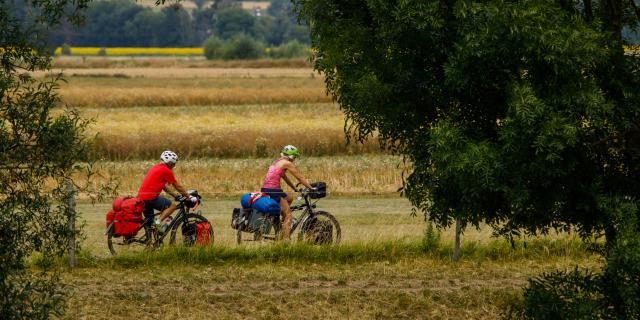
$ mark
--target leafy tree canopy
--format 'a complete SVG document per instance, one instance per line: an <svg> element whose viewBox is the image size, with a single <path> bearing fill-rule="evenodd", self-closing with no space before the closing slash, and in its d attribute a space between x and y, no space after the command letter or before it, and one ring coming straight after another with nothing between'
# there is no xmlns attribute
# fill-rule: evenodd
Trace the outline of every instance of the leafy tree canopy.
<svg viewBox="0 0 640 320"><path fill-rule="evenodd" d="M466 225L490 224L500 233L512 235L524 230L531 233L573 225L584 235L603 232L614 238L615 232L608 203L615 203L611 198L629 201L638 197L640 172L640 58L623 52L622 28L638 28L638 14L633 1L562 1L539 0L511 1L501 0L479 1L369 1L295 0L296 10L311 26L316 68L325 74L327 87L346 114L348 128L360 141L377 133L386 146L405 156L412 166L403 191L416 207L428 213L428 218L441 226L448 226L456 218Z"/></svg>

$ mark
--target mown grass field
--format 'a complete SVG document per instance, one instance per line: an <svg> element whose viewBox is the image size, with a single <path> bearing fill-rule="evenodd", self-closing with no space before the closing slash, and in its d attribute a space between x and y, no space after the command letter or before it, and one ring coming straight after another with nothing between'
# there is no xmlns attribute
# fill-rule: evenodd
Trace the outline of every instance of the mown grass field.
<svg viewBox="0 0 640 320"><path fill-rule="evenodd" d="M109 257L102 231L104 227L104 213L109 204L80 204L79 208L86 222L84 252L79 261L79 267L63 274L72 294L66 318L117 319L240 319L301 319L497 319L509 303L519 299L520 289L530 277L542 272L578 266L596 268L599 261L569 235L527 240L526 248L519 242L514 250L505 240L490 238L488 229L468 230L463 237L463 259L457 263L450 262L452 231L443 231L440 247L422 248L421 243L424 226L422 217L411 217L408 201L398 197L327 197L318 203L319 207L335 214L342 226L344 243L338 247L310 247L295 244L287 247L275 244L237 247L234 243L234 231L229 226L230 210L238 204L236 199L207 198L201 212L213 222L216 242L210 248L166 249L149 254Z"/></svg>
<svg viewBox="0 0 640 320"><path fill-rule="evenodd" d="M451 263L453 231L444 229L438 244L423 242L426 227L422 216L412 217L410 203L396 192L402 184L403 171L410 167L400 157L382 153L374 137L363 144L345 144L343 113L326 95L322 76L313 73L306 60L209 62L201 59L143 58L56 58L53 65L66 73L68 82L61 84L62 101L78 108L83 116L95 119L87 133L97 137L95 147L100 173L94 177L95 184L117 178L119 194L135 194L147 169L157 161L158 154L170 148L182 157L175 170L179 182L204 194L203 214L214 224L215 245L204 248L167 248L149 253L109 257L103 222L110 203L89 204L82 197L77 208L86 226L77 268L62 273L71 295L66 319L497 319L512 301L518 301L527 279L542 272L579 267L598 268L601 262L570 234L524 239L513 247L504 240L491 238L491 230L486 227L464 231L461 262ZM338 247L314 247L295 244L285 247L279 244L235 246L235 231L230 228L231 210L239 205L239 194L257 190L269 165L284 144L295 144L303 153L297 164L308 179L327 182L331 195L317 203L319 208L333 213L341 224L343 242Z"/></svg>

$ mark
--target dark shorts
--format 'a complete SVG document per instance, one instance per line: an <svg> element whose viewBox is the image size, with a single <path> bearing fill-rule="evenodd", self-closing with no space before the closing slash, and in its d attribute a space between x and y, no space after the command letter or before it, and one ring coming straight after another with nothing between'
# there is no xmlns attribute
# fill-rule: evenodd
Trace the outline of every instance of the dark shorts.
<svg viewBox="0 0 640 320"><path fill-rule="evenodd" d="M154 199L150 200L144 200L145 205L144 216L147 217L153 217L154 213L154 209L158 211L162 211L171 205L171 201L163 197L159 196Z"/></svg>
<svg viewBox="0 0 640 320"><path fill-rule="evenodd" d="M287 199L287 194L281 189L261 188L261 192L268 194L270 198L274 199L275 200L279 203L281 198Z"/></svg>

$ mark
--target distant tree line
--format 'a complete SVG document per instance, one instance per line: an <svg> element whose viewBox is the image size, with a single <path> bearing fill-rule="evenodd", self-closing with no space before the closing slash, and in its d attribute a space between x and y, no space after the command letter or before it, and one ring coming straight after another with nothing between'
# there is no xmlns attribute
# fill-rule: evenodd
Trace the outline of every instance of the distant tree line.
<svg viewBox="0 0 640 320"><path fill-rule="evenodd" d="M289 0L274 0L266 11L257 16L246 10L242 9L238 1L220 0L206 6L203 1L196 1L197 8L190 10L186 9L179 3L163 8L146 7L129 0L106 0L91 2L87 10L85 23L79 27L64 23L50 33L50 41L52 45L59 46L66 44L73 46L112 47L199 47L210 35L225 41L239 36L248 37L268 47L277 46L293 41L303 44L310 44L308 25L299 25Z"/></svg>

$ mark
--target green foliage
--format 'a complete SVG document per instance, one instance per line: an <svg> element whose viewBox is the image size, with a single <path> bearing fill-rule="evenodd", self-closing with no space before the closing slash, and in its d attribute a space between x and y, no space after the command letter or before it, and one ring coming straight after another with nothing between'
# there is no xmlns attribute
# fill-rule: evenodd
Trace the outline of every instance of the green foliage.
<svg viewBox="0 0 640 320"><path fill-rule="evenodd" d="M633 202L608 199L602 202L607 203L607 208L612 209L611 214L622 226L616 241L607 257L603 271L597 274L581 271L577 269L570 271L545 274L538 278L530 280L524 291L524 301L515 307L509 317L531 319L640 319L640 236L638 232L637 207Z"/></svg>
<svg viewBox="0 0 640 320"><path fill-rule="evenodd" d="M243 34L238 34L232 38L232 39L225 43L221 50L222 52L222 58L226 60L233 59L254 59L262 57L264 53L264 47L262 44L251 37Z"/></svg>
<svg viewBox="0 0 640 320"><path fill-rule="evenodd" d="M271 46L278 46L284 43L295 40L305 44L309 44L309 30L307 26L298 24L290 2L286 0L273 1L270 8L259 17L254 17L246 10L241 9L239 1L216 1L206 7L202 1L196 1L197 9L186 9L179 1L161 9L144 6L134 1L124 0L106 0L104 1L92 1L85 13L87 21L81 26L52 27L49 42L55 45L61 45L67 42L72 46L109 47L186 47L202 45L211 35L227 40L238 34L246 34Z"/></svg>
<svg viewBox="0 0 640 320"><path fill-rule="evenodd" d="M205 56L208 60L219 59L222 57L222 49L225 43L221 39L217 37L212 35L204 42L203 47Z"/></svg>
<svg viewBox="0 0 640 320"><path fill-rule="evenodd" d="M308 48L304 46L296 40L294 40L277 47L270 48L269 52L269 57L277 59L287 58L285 59L296 58L309 57L310 55Z"/></svg>
<svg viewBox="0 0 640 320"><path fill-rule="evenodd" d="M426 252L430 252L439 250L441 243L441 236L440 231L436 229L431 221L427 221L423 237L421 244L422 250Z"/></svg>
<svg viewBox="0 0 640 320"><path fill-rule="evenodd" d="M298 13L311 27L315 67L325 74L326 87L347 115L346 127L360 142L377 132L388 148L407 157L413 170L404 183L404 195L439 227L448 227L456 219L466 226L488 223L497 233L513 237L523 233L535 234L571 227L585 239L606 234L607 262L601 275L583 274L577 271L550 274L531 282L525 294L526 318L639 318L640 277L637 236L639 215L631 201L640 197L640 55L624 54L622 28L636 29L640 20L634 1L580 2L536 0L514 1L374 1L294 0Z"/></svg>
<svg viewBox="0 0 640 320"><path fill-rule="evenodd" d="M67 44L63 44L61 48L61 54L64 55L71 55L71 47Z"/></svg>
<svg viewBox="0 0 640 320"><path fill-rule="evenodd" d="M218 11L214 17L213 26L220 38L227 40L232 38L237 35L242 34L249 35L253 34L254 29L255 19L250 13L240 8L230 8Z"/></svg>
<svg viewBox="0 0 640 320"><path fill-rule="evenodd" d="M515 318L538 319L598 319L609 318L607 308L602 303L599 292L597 276L587 273L583 273L576 269L568 272L556 272L545 274L538 278L529 280L529 286L524 290L525 299L523 308L509 316Z"/></svg>
<svg viewBox="0 0 640 320"><path fill-rule="evenodd" d="M315 67L325 74L327 88L347 115L347 129L361 141L377 132L390 150L406 155L414 170L406 180L404 194L439 226L448 226L456 219L467 225L491 224L502 234L518 235L522 229L532 234L572 225L585 236L611 229L610 220L601 203L602 195L638 196L640 118L637 107L640 103L639 57L623 54L622 45L611 31L618 17L577 7L567 8L560 2L532 0L514 2L498 0L479 3L468 1L420 1L415 3L371 1L294 0L298 13L312 26ZM596 13L598 21L586 19Z"/></svg>
<svg viewBox="0 0 640 320"><path fill-rule="evenodd" d="M51 52L42 44L41 24L53 25L63 18L73 23L81 21L80 10L86 7L87 1L76 1L26 1L29 10L22 12L3 1L0 5L0 40L4 50L0 51L0 154L0 278L0 312L2 319L45 319L53 315L60 315L64 309L64 294L52 259L63 254L69 242L68 236L79 231L68 229L68 217L74 213L69 209L66 201L70 195L64 188L77 168L76 163L86 159L88 147L82 132L87 124L75 111L59 108L60 102L55 92L58 78L47 80L35 80L23 71L45 69L49 66ZM27 259L36 252L41 253L41 271L28 271Z"/></svg>

